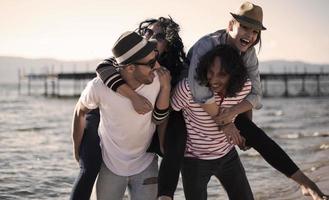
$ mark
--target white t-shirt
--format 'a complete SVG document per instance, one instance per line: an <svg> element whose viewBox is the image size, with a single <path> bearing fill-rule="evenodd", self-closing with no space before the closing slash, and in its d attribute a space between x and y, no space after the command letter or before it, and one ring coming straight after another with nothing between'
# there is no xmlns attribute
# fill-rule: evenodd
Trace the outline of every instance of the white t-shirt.
<svg viewBox="0 0 329 200"><path fill-rule="evenodd" d="M145 153L150 144L156 127L152 120L152 112L142 115L137 113L134 109L129 99L119 94L114 92L103 84L99 78L95 78L89 82L80 97L80 102L89 109L94 109L99 107L100 111L100 122L98 132L100 137L103 161L108 168L117 175L124 176L129 176L137 174L141 172L149 166L154 157L154 153ZM154 106L160 89L160 84L158 76L156 75L152 83L148 85L142 85L135 90L139 94L147 98Z"/></svg>

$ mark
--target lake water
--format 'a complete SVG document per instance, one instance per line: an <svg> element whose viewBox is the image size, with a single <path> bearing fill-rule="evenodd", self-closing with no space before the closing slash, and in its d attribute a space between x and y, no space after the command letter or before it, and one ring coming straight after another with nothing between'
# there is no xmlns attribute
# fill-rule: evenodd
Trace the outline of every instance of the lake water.
<svg viewBox="0 0 329 200"><path fill-rule="evenodd" d="M72 155L72 147L70 131L73 110L77 99L60 99L35 96L18 95L16 85L0 85L0 92L0 199L12 199L23 200L28 199L43 200L68 199L74 181L79 169ZM254 112L254 121L268 133L292 158L304 172L309 173L329 164L329 98L325 97L317 98L268 98L263 100L264 107L258 111ZM245 152L239 151L243 163L250 183L256 199L300 199L300 196L293 195L299 187L292 181L272 168L252 149ZM208 188L209 199L217 200L227 199L225 192L216 179L211 179ZM176 192L175 199L184 200L181 183ZM329 180L329 172L320 177L316 177L316 181Z"/></svg>

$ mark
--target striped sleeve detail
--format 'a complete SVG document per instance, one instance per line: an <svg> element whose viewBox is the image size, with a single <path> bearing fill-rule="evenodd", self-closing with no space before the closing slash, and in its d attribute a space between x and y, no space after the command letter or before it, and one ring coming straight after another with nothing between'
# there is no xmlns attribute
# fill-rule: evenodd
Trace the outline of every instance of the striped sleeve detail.
<svg viewBox="0 0 329 200"><path fill-rule="evenodd" d="M96 71L97 76L102 80L104 84L112 90L115 91L122 85L126 83L122 78L118 70L115 66L116 60L115 62L114 58L110 58L105 60L97 66Z"/></svg>
<svg viewBox="0 0 329 200"><path fill-rule="evenodd" d="M156 106L155 109L153 111L153 120L160 122L167 118L169 115L169 108L165 109L158 109Z"/></svg>
<svg viewBox="0 0 329 200"><path fill-rule="evenodd" d="M118 87L119 87L124 84L126 83L121 77L121 76L118 72L109 77L108 78L104 84L108 87L114 91L117 91Z"/></svg>

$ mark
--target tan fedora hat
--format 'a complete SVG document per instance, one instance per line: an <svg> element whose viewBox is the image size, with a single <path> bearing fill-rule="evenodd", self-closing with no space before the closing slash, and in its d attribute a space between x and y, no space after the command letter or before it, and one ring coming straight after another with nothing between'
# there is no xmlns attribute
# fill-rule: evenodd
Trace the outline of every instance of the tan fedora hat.
<svg viewBox="0 0 329 200"><path fill-rule="evenodd" d="M232 13L230 13L238 22L245 26L259 30L266 30L262 23L263 19L263 12L261 7L257 5L253 4L249 2L244 2L240 7L237 13L236 14Z"/></svg>

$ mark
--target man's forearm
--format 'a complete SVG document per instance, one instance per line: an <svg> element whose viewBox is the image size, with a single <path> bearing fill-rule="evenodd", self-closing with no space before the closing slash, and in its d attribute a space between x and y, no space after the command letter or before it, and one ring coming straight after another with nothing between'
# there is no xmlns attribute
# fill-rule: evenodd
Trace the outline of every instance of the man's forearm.
<svg viewBox="0 0 329 200"><path fill-rule="evenodd" d="M162 123L169 115L169 107L170 101L169 103L170 95L170 88L164 88L166 89L161 89L156 102L156 105L153 112L153 122L158 125Z"/></svg>
<svg viewBox="0 0 329 200"><path fill-rule="evenodd" d="M156 102L156 106L157 108L162 110L165 109L169 108L170 91L172 89L169 87L165 88L161 88L161 89Z"/></svg>

